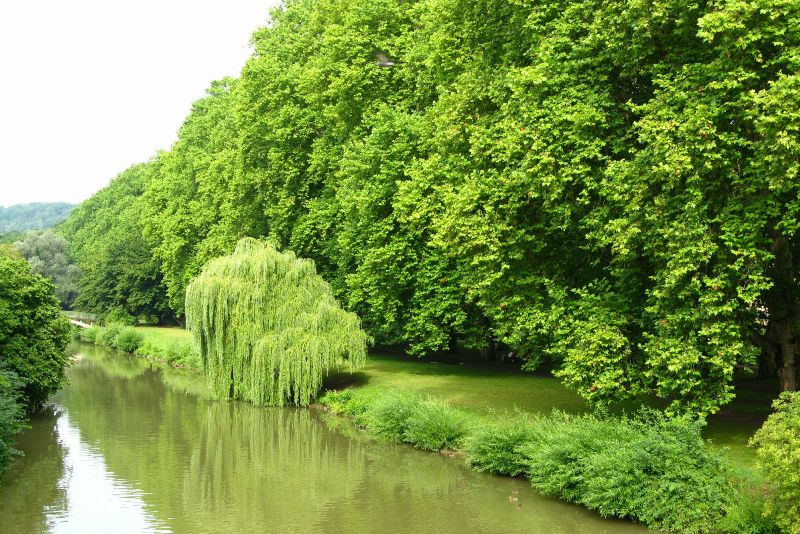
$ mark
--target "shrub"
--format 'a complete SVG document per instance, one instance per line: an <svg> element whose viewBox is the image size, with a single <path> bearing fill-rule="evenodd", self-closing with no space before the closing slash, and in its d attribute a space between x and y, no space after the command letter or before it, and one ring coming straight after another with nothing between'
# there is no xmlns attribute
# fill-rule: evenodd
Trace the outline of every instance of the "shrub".
<svg viewBox="0 0 800 534"><path fill-rule="evenodd" d="M170 363L183 365L187 367L200 368L202 364L199 353L190 341L177 341L167 345L164 358Z"/></svg>
<svg viewBox="0 0 800 534"><path fill-rule="evenodd" d="M522 450L530 460L530 476L533 486L544 493L583 504L605 516L628 517L642 522L653 528L685 532L705 532L715 530L721 525L736 493L730 468L721 454L708 448L700 434L702 423L685 418L670 419L655 410L643 410L633 418L602 417L594 415L571 416L559 413L536 421L533 441Z"/></svg>
<svg viewBox="0 0 800 534"><path fill-rule="evenodd" d="M436 399L429 398L422 401L410 401L411 413L405 424L403 440L419 448L429 450L440 450L446 448L456 448L460 446L469 428L467 417L464 413Z"/></svg>
<svg viewBox="0 0 800 534"><path fill-rule="evenodd" d="M415 406L419 399L408 393L391 390L377 395L366 403L366 408L363 413L354 415L355 422L364 427L373 434L392 441L405 441L405 434L414 411Z"/></svg>
<svg viewBox="0 0 800 534"><path fill-rule="evenodd" d="M104 317L106 324L110 324L114 323L126 326L132 326L136 324L136 318L121 307L117 307L108 312Z"/></svg>
<svg viewBox="0 0 800 534"><path fill-rule="evenodd" d="M163 345L149 337L145 336L135 351L137 355L147 357L149 357L166 360L166 351Z"/></svg>
<svg viewBox="0 0 800 534"><path fill-rule="evenodd" d="M530 418L523 414L513 417L505 417L500 422L481 426L476 429L473 435L468 438L465 444L465 449L468 464L479 471L515 476L525 473L528 468L529 460L521 450L534 439L534 432Z"/></svg>
<svg viewBox="0 0 800 534"><path fill-rule="evenodd" d="M144 337L132 327L128 326L121 329L113 342L115 347L120 350L131 353L136 352Z"/></svg>
<svg viewBox="0 0 800 534"><path fill-rule="evenodd" d="M372 397L369 393L369 390L358 390L347 389L339 391L328 391L319 399L319 403L329 408L334 414L345 415L358 420L366 413L372 401Z"/></svg>
<svg viewBox="0 0 800 534"><path fill-rule="evenodd" d="M766 500L765 513L770 517L783 529L794 534L800 533L800 457L800 392L787 393L782 394L773 404L775 411L751 439L750 445L755 447L758 465L764 474L770 487Z"/></svg>
<svg viewBox="0 0 800 534"><path fill-rule="evenodd" d="M755 479L752 473L740 468L741 472L736 474L733 483L736 489L725 511L725 516L716 529L720 532L742 534L777 534L781 532L774 519L765 515L765 503L766 499L763 482Z"/></svg>
<svg viewBox="0 0 800 534"><path fill-rule="evenodd" d="M668 419L661 412L647 411L634 420L619 419L618 424L628 426L634 433L633 438L619 443L587 458L584 473L586 481L581 502L605 516L631 517L658 529L685 532L702 532L710 530L720 523L735 489L727 482L733 474L720 453L707 447L701 435L702 423L683 418Z"/></svg>
<svg viewBox="0 0 800 534"><path fill-rule="evenodd" d="M194 369L202 370L202 359L198 348L191 342L185 342L186 350L182 353L180 361L186 367Z"/></svg>
<svg viewBox="0 0 800 534"><path fill-rule="evenodd" d="M626 427L606 418L592 415L583 415L575 416L556 411L549 417L537 417L532 426L534 438L530 445L520 448L523 455L529 458L529 476L533 485L541 492L571 501L579 501L585 491L584 484L584 464L587 458L613 447L617 443L633 439L633 433Z"/></svg>
<svg viewBox="0 0 800 534"><path fill-rule="evenodd" d="M124 326L113 322L105 327L101 327L96 337L96 344L108 348L116 348L116 341L119 334Z"/></svg>
<svg viewBox="0 0 800 534"><path fill-rule="evenodd" d="M79 339L84 342L91 343L96 343L97 339L100 329L98 326L91 326L91 327L79 329Z"/></svg>
<svg viewBox="0 0 800 534"><path fill-rule="evenodd" d="M356 424L364 428L372 434L391 441L410 443L419 448L430 450L455 447L461 443L468 430L468 418L461 412L435 399L423 399L412 393L396 390L383 391L365 390L346 390L339 392L327 392L319 401L336 413L346 415L352 418Z"/></svg>

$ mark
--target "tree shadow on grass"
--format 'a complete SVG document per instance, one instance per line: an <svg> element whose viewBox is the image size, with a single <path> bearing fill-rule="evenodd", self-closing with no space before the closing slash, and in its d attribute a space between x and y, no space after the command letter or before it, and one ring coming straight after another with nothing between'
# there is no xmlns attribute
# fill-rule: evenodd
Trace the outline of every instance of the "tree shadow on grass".
<svg viewBox="0 0 800 534"><path fill-rule="evenodd" d="M370 379L369 375L364 372L358 372L352 373L345 371L332 373L323 379L323 389L329 389L338 390L350 387L360 387L369 383Z"/></svg>

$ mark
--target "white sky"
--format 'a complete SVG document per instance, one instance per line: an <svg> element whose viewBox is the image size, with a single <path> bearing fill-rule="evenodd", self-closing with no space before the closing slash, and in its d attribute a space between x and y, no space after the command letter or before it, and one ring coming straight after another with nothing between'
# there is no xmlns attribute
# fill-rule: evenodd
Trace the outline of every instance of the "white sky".
<svg viewBox="0 0 800 534"><path fill-rule="evenodd" d="M148 160L158 149L168 149L194 100L200 98L211 81L228 75L237 76L251 51L248 42L253 30L266 24L270 7L280 4L278 0L37 0L0 0L0 205L45 201L79 202L87 198L131 164Z"/></svg>

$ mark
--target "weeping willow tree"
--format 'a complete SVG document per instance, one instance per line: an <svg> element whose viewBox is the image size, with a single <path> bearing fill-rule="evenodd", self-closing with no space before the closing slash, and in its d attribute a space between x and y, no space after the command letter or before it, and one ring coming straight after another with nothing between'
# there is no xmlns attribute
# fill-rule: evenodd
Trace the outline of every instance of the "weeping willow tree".
<svg viewBox="0 0 800 534"><path fill-rule="evenodd" d="M219 397L246 400L259 405L308 404L321 387L323 378L329 371L345 365L352 371L364 365L368 338L361 328L358 316L342 309L333 296L330 286L317 274L312 261L298 258L293 253L281 253L271 246L250 238L240 240L232 255L211 260L188 286L186 294L186 323L199 346L206 378L213 393Z"/></svg>

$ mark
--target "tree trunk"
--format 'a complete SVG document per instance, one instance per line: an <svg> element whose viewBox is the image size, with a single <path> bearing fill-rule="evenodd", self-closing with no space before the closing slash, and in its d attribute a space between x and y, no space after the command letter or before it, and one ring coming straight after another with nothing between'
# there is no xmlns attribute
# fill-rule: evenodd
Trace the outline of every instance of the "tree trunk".
<svg viewBox="0 0 800 534"><path fill-rule="evenodd" d="M756 335L753 342L761 348L761 352L758 363L758 378L763 379L776 378L778 370L778 345L779 341L777 338L773 322L768 322L767 329L765 336Z"/></svg>
<svg viewBox="0 0 800 534"><path fill-rule="evenodd" d="M781 387L781 391L797 391L797 371L796 367L797 353L797 346L795 334L790 321L783 320L776 325L780 342L781 365L778 369L778 373Z"/></svg>
<svg viewBox="0 0 800 534"><path fill-rule="evenodd" d="M458 354L459 352L458 341L458 337L456 332L451 330L449 335L448 346L448 352L452 354Z"/></svg>
<svg viewBox="0 0 800 534"><path fill-rule="evenodd" d="M788 238L783 235L779 235L773 239L772 251L775 257L772 272L774 285L766 296L769 319L767 335L775 348L775 362L782 391L794 391L798 389L798 375L797 371L798 351L797 336L798 324L797 303L792 249Z"/></svg>

